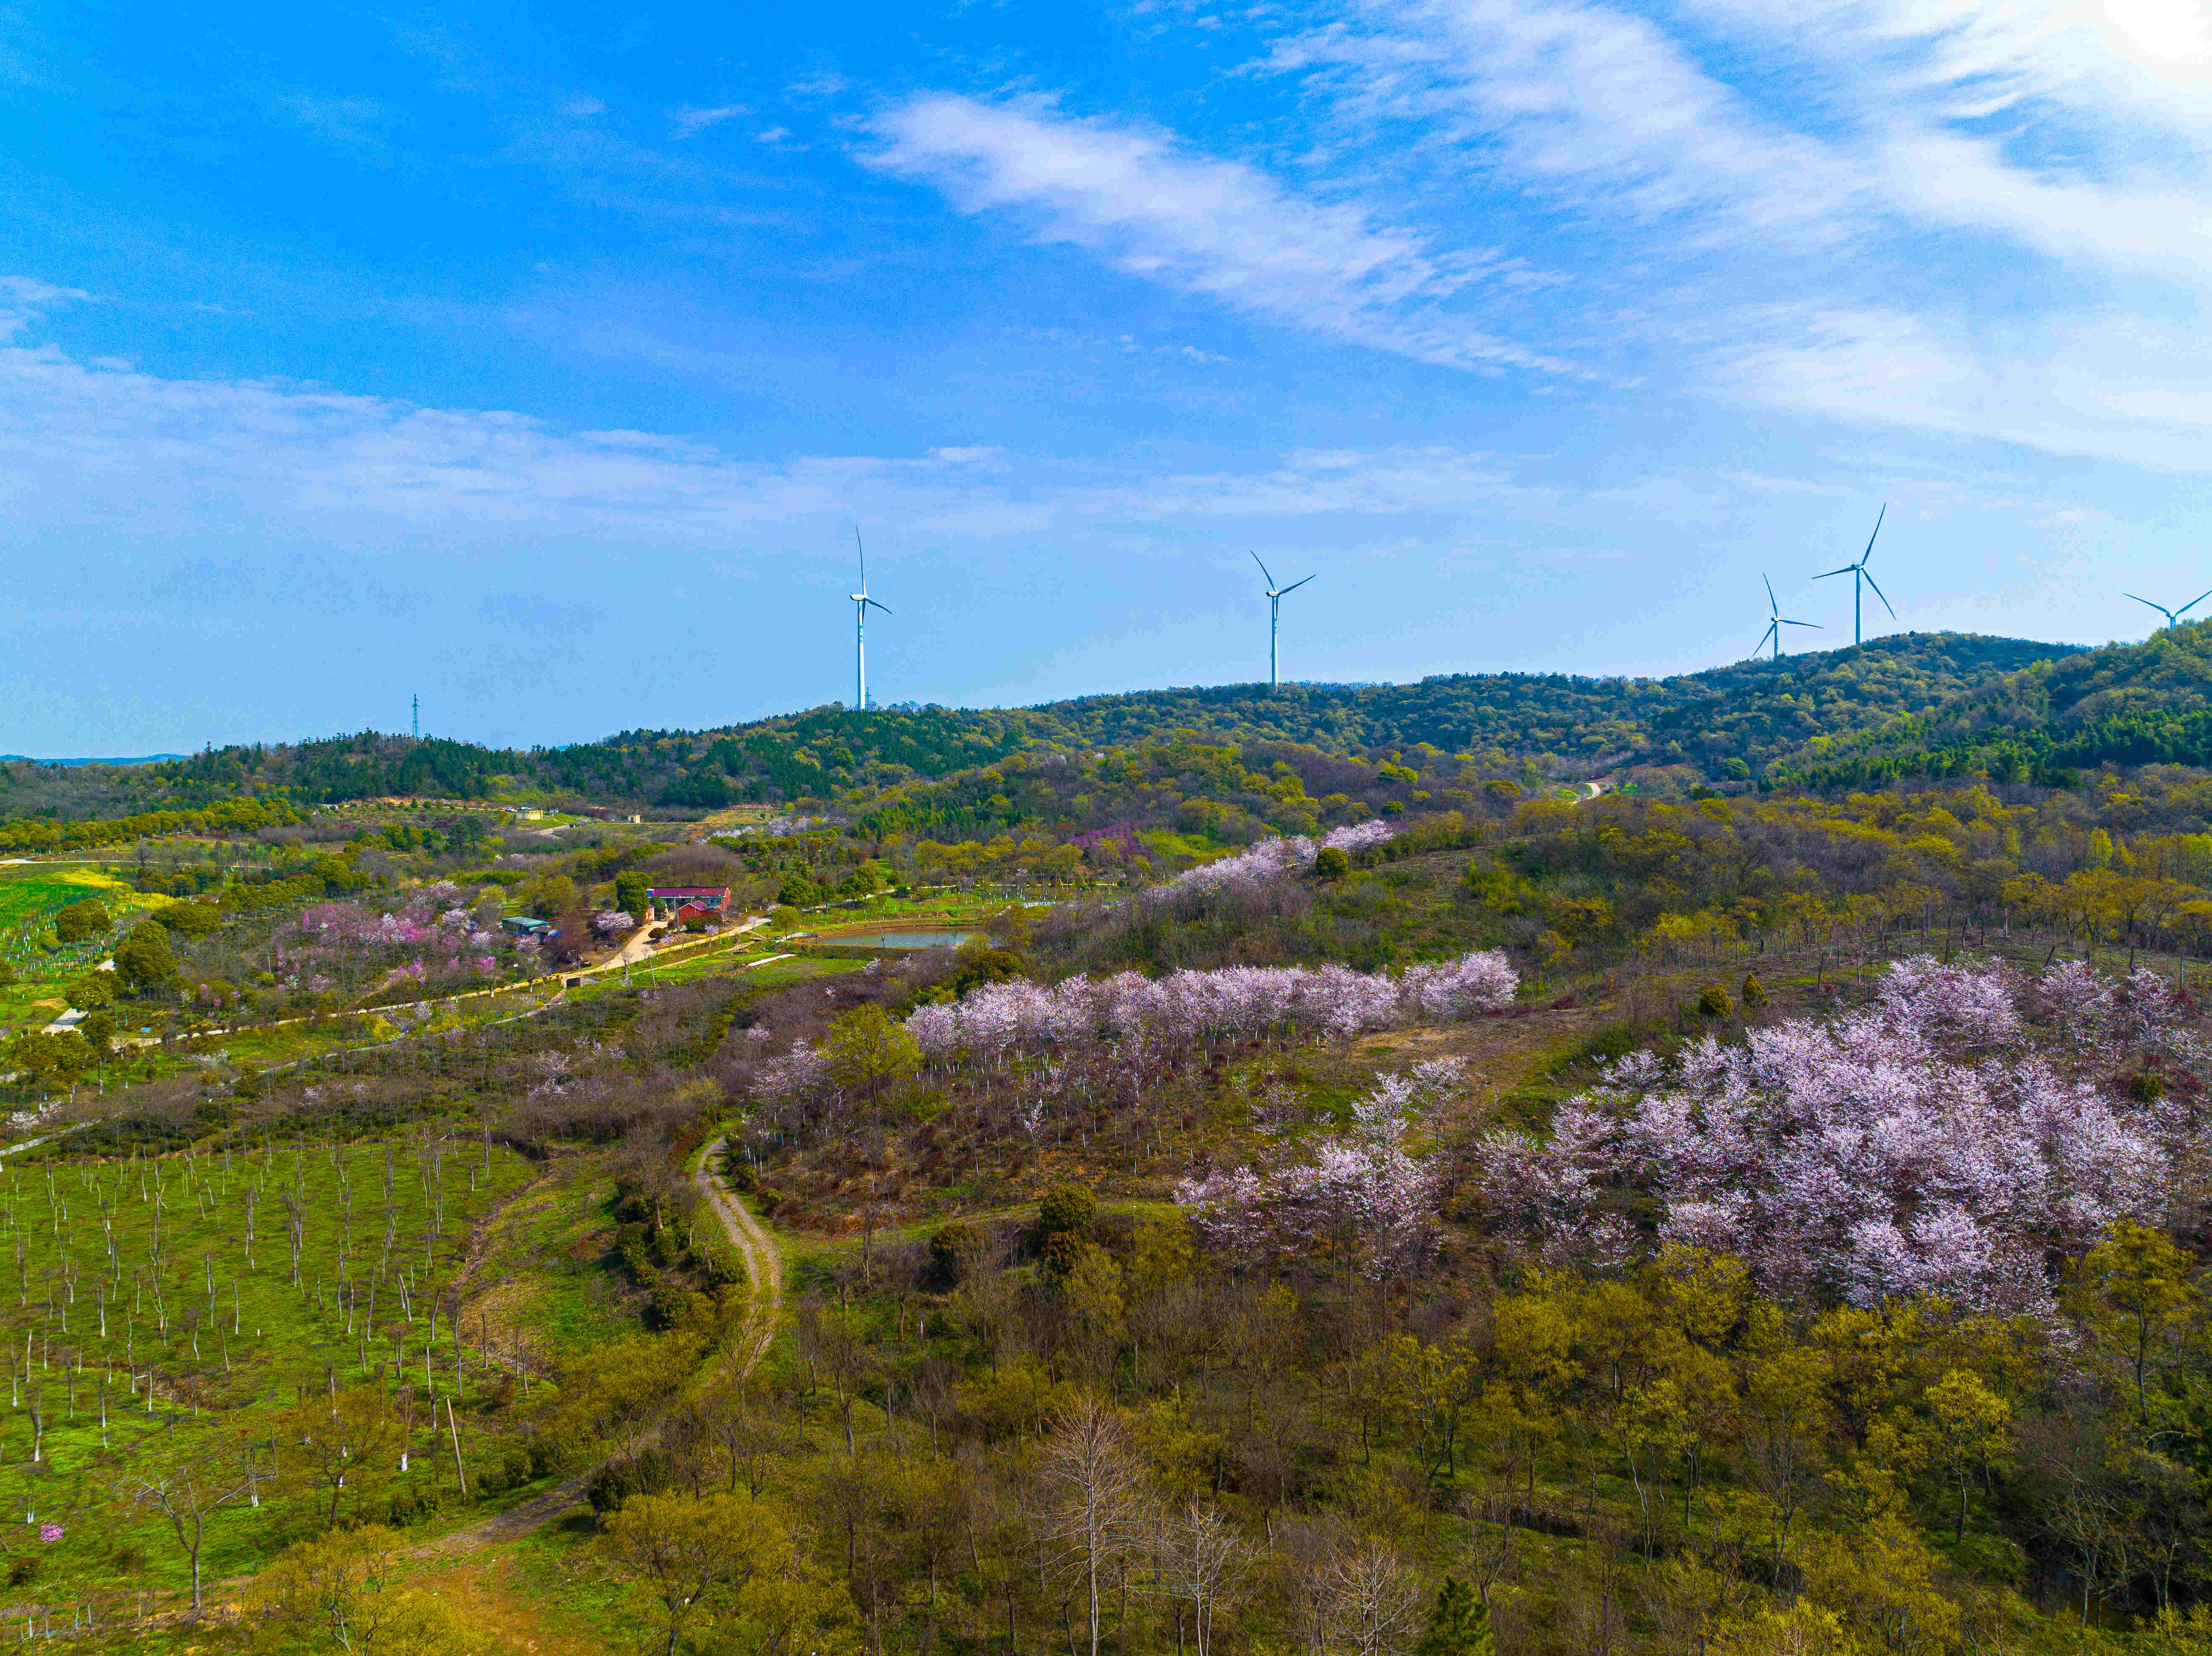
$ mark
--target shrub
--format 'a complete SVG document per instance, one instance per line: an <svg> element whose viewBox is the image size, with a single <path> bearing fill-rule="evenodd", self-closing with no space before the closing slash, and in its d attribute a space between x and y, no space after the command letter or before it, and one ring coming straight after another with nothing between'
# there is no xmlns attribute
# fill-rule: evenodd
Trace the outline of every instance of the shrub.
<svg viewBox="0 0 2212 1656"><path fill-rule="evenodd" d="M1350 871L1351 863L1347 853L1341 846L1325 846L1316 854L1313 867L1316 876L1324 879L1340 878Z"/></svg>
<svg viewBox="0 0 2212 1656"><path fill-rule="evenodd" d="M1747 974L1742 985L1741 993L1741 1004L1747 1008L1754 1010L1769 1004L1770 997L1754 974Z"/></svg>
<svg viewBox="0 0 2212 1656"><path fill-rule="evenodd" d="M116 974L95 971L86 974L69 986L65 992L70 1006L90 1011L111 1006L115 999L117 988Z"/></svg>
<svg viewBox="0 0 2212 1656"><path fill-rule="evenodd" d="M108 912L98 901L87 900L62 908L56 915L53 925L58 937L64 944L82 942L107 931L113 922Z"/></svg>
<svg viewBox="0 0 2212 1656"><path fill-rule="evenodd" d="M1735 1004L1726 990L1719 986L1713 986L1704 991L1697 1003L1696 1010L1703 1016L1723 1018L1731 1016L1735 1010Z"/></svg>
<svg viewBox="0 0 2212 1656"><path fill-rule="evenodd" d="M586 1497L594 1511L603 1514L617 1507L632 1494L658 1494L672 1483L672 1467L668 1453L656 1446L643 1447L633 1458L612 1459L593 1474L586 1489Z"/></svg>
<svg viewBox="0 0 2212 1656"><path fill-rule="evenodd" d="M1038 1237L1047 1240L1057 1234L1065 1234L1087 1239L1097 1216L1097 1200L1086 1189L1076 1185L1063 1185L1052 1189L1039 1201Z"/></svg>
<svg viewBox="0 0 2212 1656"><path fill-rule="evenodd" d="M672 1284L664 1284L653 1289L642 1318L647 1326L657 1332L684 1331L708 1336L713 1332L717 1319L714 1301L703 1294Z"/></svg>
<svg viewBox="0 0 2212 1656"><path fill-rule="evenodd" d="M222 926L221 912L213 905L198 902L178 902L167 905L155 913L155 920L173 932L189 938L198 938L210 934Z"/></svg>
<svg viewBox="0 0 2212 1656"><path fill-rule="evenodd" d="M1055 1281L1064 1281L1076 1270L1092 1247L1079 1235L1069 1230L1051 1233L1045 1239L1040 1253L1045 1272Z"/></svg>
<svg viewBox="0 0 2212 1656"><path fill-rule="evenodd" d="M140 921L114 949L115 969L123 980L135 988L156 987L174 979L177 970L165 928L151 921Z"/></svg>
<svg viewBox="0 0 2212 1656"><path fill-rule="evenodd" d="M944 1286L956 1286L968 1274L984 1251L985 1239L979 1228L964 1221L954 1221L939 1227L928 1239L928 1249L933 1277Z"/></svg>

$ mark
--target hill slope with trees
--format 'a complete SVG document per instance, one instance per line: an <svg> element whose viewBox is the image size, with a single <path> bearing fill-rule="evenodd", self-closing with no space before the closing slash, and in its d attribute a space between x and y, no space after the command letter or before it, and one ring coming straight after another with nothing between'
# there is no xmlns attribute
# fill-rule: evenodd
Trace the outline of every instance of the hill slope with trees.
<svg viewBox="0 0 2212 1656"><path fill-rule="evenodd" d="M2033 779L2065 782L2064 771L2104 764L2212 764L2212 625L2194 623L2163 630L2143 642L2079 652L1996 676L1921 713L1905 713L1849 736L1811 740L1802 753L1778 767L1778 778L1814 787L1879 786L1893 779L1985 773L2002 782Z"/></svg>
<svg viewBox="0 0 2212 1656"><path fill-rule="evenodd" d="M1826 763L1808 743L1882 741L1947 707L2027 706L2012 683L2021 671L2057 672L2080 655L2075 646L1953 634L1905 634L1844 650L1759 661L1664 679L1514 674L1451 675L1407 685L1230 685L1089 697L1026 708L972 710L903 706L857 713L837 705L703 731L631 730L593 743L521 750L369 732L295 743L214 748L185 760L134 767L0 763L0 816L67 821L202 808L226 800L261 796L297 806L390 796L471 800L557 796L580 802L698 812L744 800L790 804L977 771L1018 752L1124 749L1188 731L1214 743L1281 743L1369 760L1423 747L1475 761L1492 774L1571 779L1626 767L1686 767L1684 776L1716 780L1762 774L1778 762ZM2140 711L2102 686L2105 702Z"/></svg>

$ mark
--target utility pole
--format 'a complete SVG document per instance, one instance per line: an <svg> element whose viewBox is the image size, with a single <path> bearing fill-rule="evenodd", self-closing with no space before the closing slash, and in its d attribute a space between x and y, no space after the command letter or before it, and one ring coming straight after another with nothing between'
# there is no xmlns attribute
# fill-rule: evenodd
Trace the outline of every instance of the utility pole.
<svg viewBox="0 0 2212 1656"><path fill-rule="evenodd" d="M416 694L411 700L411 732L413 739L419 741L419 694Z"/></svg>

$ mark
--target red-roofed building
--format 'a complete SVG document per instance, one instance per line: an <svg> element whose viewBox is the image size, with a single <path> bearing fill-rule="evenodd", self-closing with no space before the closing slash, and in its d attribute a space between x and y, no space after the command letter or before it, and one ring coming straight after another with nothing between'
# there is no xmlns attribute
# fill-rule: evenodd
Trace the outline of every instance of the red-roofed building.
<svg viewBox="0 0 2212 1656"><path fill-rule="evenodd" d="M688 909L696 910L696 917L711 915L719 918L725 914L730 903L731 889L727 885L717 888L695 887L648 888L647 899L656 917L687 918L682 911Z"/></svg>

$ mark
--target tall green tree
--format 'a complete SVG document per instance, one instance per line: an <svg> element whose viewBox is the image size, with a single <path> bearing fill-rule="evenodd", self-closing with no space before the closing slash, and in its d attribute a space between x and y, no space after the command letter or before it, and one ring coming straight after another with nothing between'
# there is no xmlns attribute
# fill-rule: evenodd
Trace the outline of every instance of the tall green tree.
<svg viewBox="0 0 2212 1656"><path fill-rule="evenodd" d="M1438 1592L1436 1604L1424 1635L1415 1648L1414 1656L1494 1656L1494 1639L1486 1607L1472 1586L1448 1574Z"/></svg>
<svg viewBox="0 0 2212 1656"><path fill-rule="evenodd" d="M116 971L132 988L143 989L161 986L177 977L177 968L166 928L148 919L135 925L114 951Z"/></svg>

